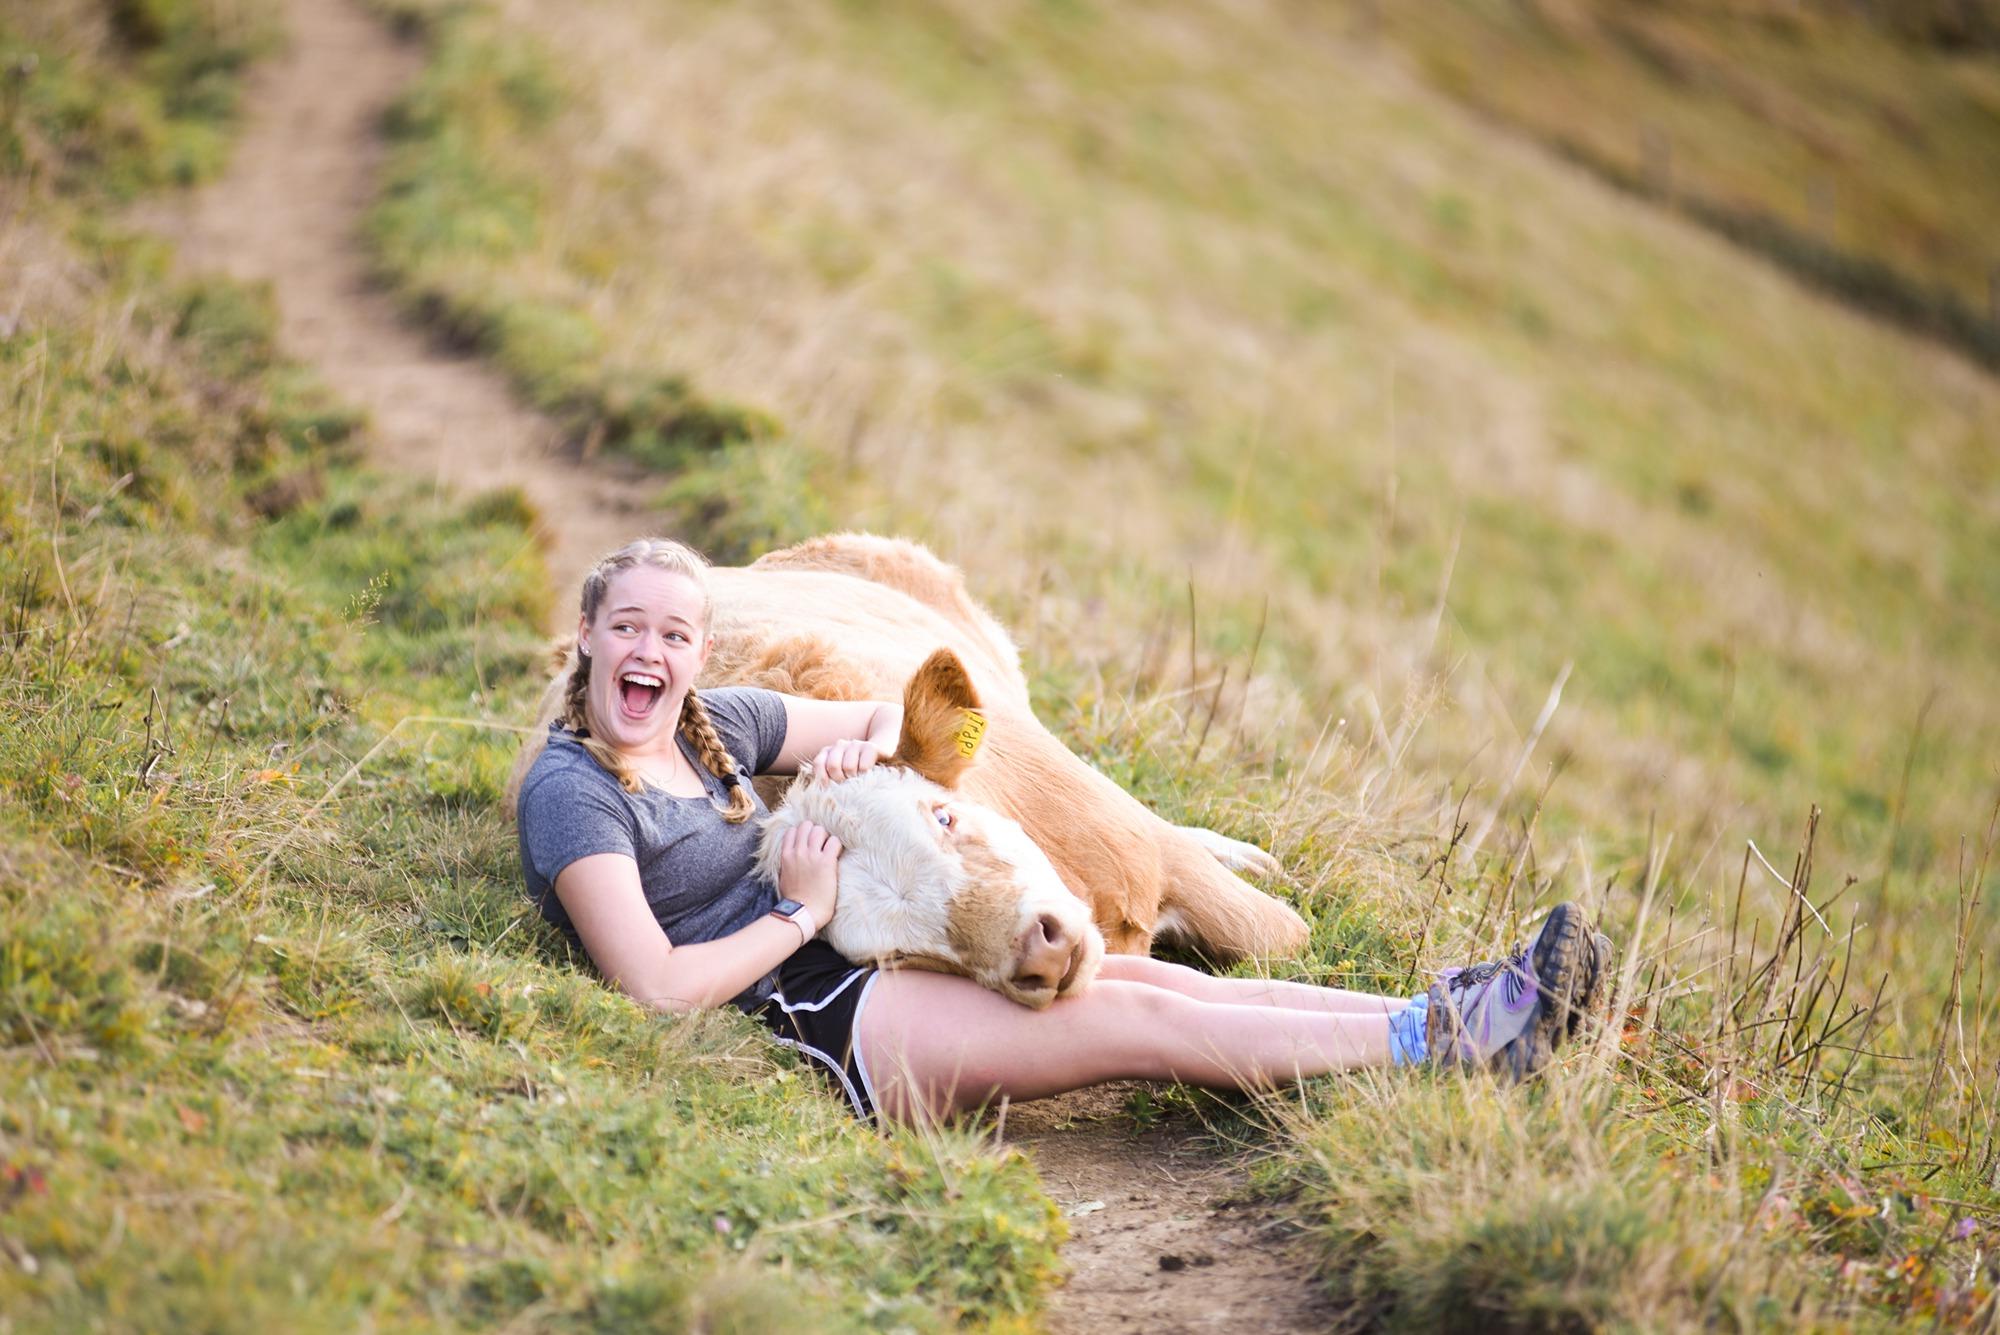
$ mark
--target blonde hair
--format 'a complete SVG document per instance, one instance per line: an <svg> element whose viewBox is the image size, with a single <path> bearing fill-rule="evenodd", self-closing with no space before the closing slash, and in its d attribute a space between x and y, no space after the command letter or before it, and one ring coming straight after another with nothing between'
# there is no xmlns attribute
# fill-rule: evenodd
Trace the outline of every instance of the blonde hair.
<svg viewBox="0 0 2000 1335"><path fill-rule="evenodd" d="M549 726L560 721L597 763L617 778L624 791L637 794L644 785L639 772L613 747L588 733L586 709L591 663L573 636L555 645L554 675L542 698L537 727L528 735L503 797L509 815L513 815L521 781L548 742ZM601 558L584 576L579 607L585 623L593 622L614 577L629 569L646 567L688 577L700 589L703 603L702 631L709 632L708 560L687 545L670 539L646 538L633 541ZM698 693L691 685L682 706L679 730L695 748L705 768L729 788L728 804L722 814L728 823L742 823L756 812L750 785L720 738Z"/></svg>

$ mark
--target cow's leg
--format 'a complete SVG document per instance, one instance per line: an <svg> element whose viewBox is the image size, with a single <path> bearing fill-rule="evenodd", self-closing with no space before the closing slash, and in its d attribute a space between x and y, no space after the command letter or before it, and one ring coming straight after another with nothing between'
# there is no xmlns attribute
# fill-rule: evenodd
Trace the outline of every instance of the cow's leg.
<svg viewBox="0 0 2000 1335"><path fill-rule="evenodd" d="M1219 977L1163 960L1124 955L1106 955L1096 977L1100 980L1119 979L1162 987L1199 1000L1231 1004L1356 1014L1395 1014L1410 1004L1410 997L1392 997L1281 980Z"/></svg>
<svg viewBox="0 0 2000 1335"><path fill-rule="evenodd" d="M1282 864L1272 854L1253 844L1226 836L1204 827L1194 826L1178 826L1180 831L1194 839L1218 861L1232 872L1269 879L1280 876L1283 871Z"/></svg>
<svg viewBox="0 0 2000 1335"><path fill-rule="evenodd" d="M898 971L879 976L857 1021L857 1041L877 1106L890 1118L913 1121L983 1106L998 1098L1035 1099L1118 1078L1178 1080L1214 1088L1269 1088L1296 1077L1387 1063L1389 1022L1385 1009L1367 1015L1215 1003L1149 984L1123 980L1102 981L1041 1011L1027 1009L960 977Z"/></svg>
<svg viewBox="0 0 2000 1335"><path fill-rule="evenodd" d="M1162 875L1159 915L1153 926L1157 935L1190 946L1220 964L1247 958L1269 958L1296 954L1308 943L1308 926L1294 909L1221 868L1194 841L1177 840L1160 848Z"/></svg>

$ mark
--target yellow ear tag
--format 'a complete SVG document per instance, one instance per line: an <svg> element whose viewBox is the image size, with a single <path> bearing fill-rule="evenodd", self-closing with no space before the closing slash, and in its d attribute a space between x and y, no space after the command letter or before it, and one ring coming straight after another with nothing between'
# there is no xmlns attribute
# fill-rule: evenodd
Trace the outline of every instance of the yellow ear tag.
<svg viewBox="0 0 2000 1335"><path fill-rule="evenodd" d="M963 720L955 735L956 744L961 756L972 758L980 745L988 724L982 713L972 709L963 710Z"/></svg>

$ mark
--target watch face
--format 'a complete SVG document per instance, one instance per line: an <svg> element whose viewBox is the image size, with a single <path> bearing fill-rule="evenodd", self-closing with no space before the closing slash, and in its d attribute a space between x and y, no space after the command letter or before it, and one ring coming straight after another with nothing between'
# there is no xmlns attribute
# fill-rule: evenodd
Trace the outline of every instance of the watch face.
<svg viewBox="0 0 2000 1335"><path fill-rule="evenodd" d="M803 909L803 903L787 898L779 900L771 912L788 918L793 916Z"/></svg>

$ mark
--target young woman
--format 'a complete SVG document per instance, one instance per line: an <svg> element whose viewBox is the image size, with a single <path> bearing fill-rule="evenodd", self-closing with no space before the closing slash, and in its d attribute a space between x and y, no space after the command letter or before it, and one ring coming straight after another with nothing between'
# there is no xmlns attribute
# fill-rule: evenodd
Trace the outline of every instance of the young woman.
<svg viewBox="0 0 2000 1335"><path fill-rule="evenodd" d="M808 760L821 781L841 783L894 751L902 715L896 703L817 701L750 688L693 688L710 652L706 562L680 543L641 539L603 558L584 579L576 653L557 720L524 757L517 809L523 870L531 899L613 982L641 1001L669 1011L737 1004L832 1075L861 1117L923 1120L1007 1098L1027 1100L1121 1077L1178 1080L1211 1087L1265 1088L1298 1076L1419 1061L1493 1067L1518 1078L1542 1066L1595 993L1608 949L1570 904L1554 908L1525 947L1507 959L1452 972L1414 999L1379 996L1287 982L1220 978L1145 957L1109 956L1089 988L1035 1012L955 975L858 967L813 938L838 911L838 839L809 823L786 836L775 887L752 872L761 806L747 776L794 773Z"/></svg>

